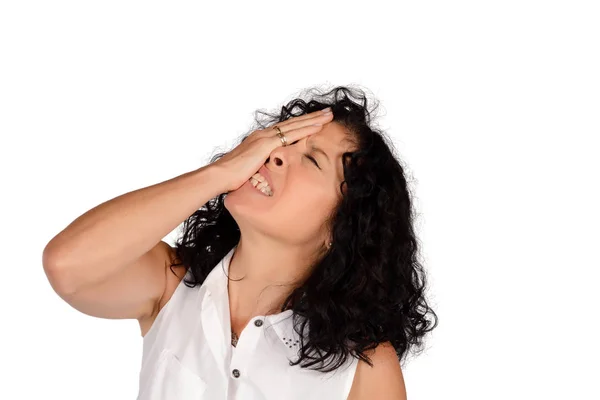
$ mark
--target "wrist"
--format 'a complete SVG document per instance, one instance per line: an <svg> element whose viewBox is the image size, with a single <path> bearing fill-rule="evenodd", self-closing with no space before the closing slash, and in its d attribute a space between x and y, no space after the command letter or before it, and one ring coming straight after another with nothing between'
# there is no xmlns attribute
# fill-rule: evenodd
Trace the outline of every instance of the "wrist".
<svg viewBox="0 0 600 400"><path fill-rule="evenodd" d="M196 176L199 183L204 186L207 191L211 194L211 198L215 197L223 193L229 192L226 183L225 176L224 172L220 166L213 164L208 164L194 171L195 176Z"/></svg>

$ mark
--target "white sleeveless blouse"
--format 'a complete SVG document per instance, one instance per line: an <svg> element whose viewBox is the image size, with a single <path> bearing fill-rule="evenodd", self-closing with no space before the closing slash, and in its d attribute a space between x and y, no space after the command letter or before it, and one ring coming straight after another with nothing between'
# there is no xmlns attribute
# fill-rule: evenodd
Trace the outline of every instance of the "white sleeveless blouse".
<svg viewBox="0 0 600 400"><path fill-rule="evenodd" d="M346 363L334 371L327 373L289 365L290 360L298 360L299 338L292 325L292 309L273 315L253 317L240 334L236 347L231 346L231 330L227 278L229 263L237 245L211 270L204 283L191 289L181 281L170 299L160 311L150 329L143 338L143 352L139 383L138 400L205 400L278 400L311 399L344 400L348 397L358 362L357 358L349 357ZM185 278L190 277L189 269Z"/></svg>

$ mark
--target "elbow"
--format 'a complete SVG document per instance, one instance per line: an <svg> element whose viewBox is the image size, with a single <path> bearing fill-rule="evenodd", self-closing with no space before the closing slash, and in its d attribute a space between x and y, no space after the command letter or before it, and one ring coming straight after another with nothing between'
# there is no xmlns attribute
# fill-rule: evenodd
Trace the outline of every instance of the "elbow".
<svg viewBox="0 0 600 400"><path fill-rule="evenodd" d="M54 247L51 240L46 246L43 251L42 258L42 265L47 278L52 288L59 296L64 297L69 295L75 292L75 284L72 271L68 265L65 257L61 254L61 250Z"/></svg>

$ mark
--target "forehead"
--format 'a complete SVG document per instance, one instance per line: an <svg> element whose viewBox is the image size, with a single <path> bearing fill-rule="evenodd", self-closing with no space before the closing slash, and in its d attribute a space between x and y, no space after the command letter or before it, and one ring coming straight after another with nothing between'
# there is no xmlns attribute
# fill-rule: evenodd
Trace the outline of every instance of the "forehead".
<svg viewBox="0 0 600 400"><path fill-rule="evenodd" d="M308 143L320 148L326 152L335 165L335 172L336 176L340 182L343 180L343 171L341 155L345 152L353 151L355 149L355 145L351 142L352 136L342 125L335 122L330 122L323 125L322 129L308 139Z"/></svg>

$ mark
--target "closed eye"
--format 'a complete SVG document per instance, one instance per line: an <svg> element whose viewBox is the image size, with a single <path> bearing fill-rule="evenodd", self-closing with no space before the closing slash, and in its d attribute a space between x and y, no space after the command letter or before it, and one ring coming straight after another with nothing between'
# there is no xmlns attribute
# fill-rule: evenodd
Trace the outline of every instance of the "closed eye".
<svg viewBox="0 0 600 400"><path fill-rule="evenodd" d="M315 159L312 156L305 154L305 157L312 161L314 165L321 169L319 165ZM292 145L296 144L299 140L297 140L290 144Z"/></svg>
<svg viewBox="0 0 600 400"><path fill-rule="evenodd" d="M313 157L309 155L304 155L309 159L320 169L320 167L316 161Z"/></svg>

